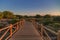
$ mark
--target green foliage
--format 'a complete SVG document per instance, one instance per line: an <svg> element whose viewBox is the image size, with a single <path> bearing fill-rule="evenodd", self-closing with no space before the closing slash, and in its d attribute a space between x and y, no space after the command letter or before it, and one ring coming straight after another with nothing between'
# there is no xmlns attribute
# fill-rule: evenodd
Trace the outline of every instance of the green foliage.
<svg viewBox="0 0 60 40"><path fill-rule="evenodd" d="M47 15L44 16L44 18L51 18L51 16L47 14Z"/></svg>
<svg viewBox="0 0 60 40"><path fill-rule="evenodd" d="M4 12L0 12L0 19L4 19L3 18L7 19L11 19L13 20L9 21L9 23L13 24L17 22L18 21L20 20L18 19L25 18L27 21L26 17L27 18L37 18L36 21L37 22L45 24L43 25L48 25L49 26L50 25L55 28L55 29L60 28L60 16L54 16L48 15L42 16L38 14L34 16L30 16L26 15L25 16L19 15L14 15L12 12L8 11L2 11ZM0 24L1 27L3 25L1 24ZM30 19L28 19L29 22Z"/></svg>
<svg viewBox="0 0 60 40"><path fill-rule="evenodd" d="M15 14L16 18L20 19L24 17L21 15L16 15Z"/></svg>
<svg viewBox="0 0 60 40"><path fill-rule="evenodd" d="M60 16L57 16L52 19L55 21L60 22Z"/></svg>
<svg viewBox="0 0 60 40"><path fill-rule="evenodd" d="M45 25L48 25L54 23L51 21L43 21L44 26Z"/></svg>
<svg viewBox="0 0 60 40"><path fill-rule="evenodd" d="M0 19L4 18L3 17L3 14L0 12Z"/></svg>
<svg viewBox="0 0 60 40"><path fill-rule="evenodd" d="M12 12L8 11L5 11L3 12L4 18L9 18L7 19L12 18L14 17L12 16L14 16Z"/></svg>
<svg viewBox="0 0 60 40"><path fill-rule="evenodd" d="M0 23L0 27L1 29L3 25Z"/></svg>
<svg viewBox="0 0 60 40"><path fill-rule="evenodd" d="M9 20L9 24L13 24L17 22L19 20L13 19L10 21Z"/></svg>
<svg viewBox="0 0 60 40"><path fill-rule="evenodd" d="M37 18L41 18L42 16L38 14L34 17Z"/></svg>
<svg viewBox="0 0 60 40"><path fill-rule="evenodd" d="M4 12L0 12L0 19L4 19L2 18L9 19L13 19L17 18L12 12L8 11L2 11Z"/></svg>
<svg viewBox="0 0 60 40"><path fill-rule="evenodd" d="M49 27L53 27L55 31L60 30L60 23L54 23L49 25L51 26Z"/></svg>
<svg viewBox="0 0 60 40"><path fill-rule="evenodd" d="M42 25L53 27L55 31L59 30L60 28L60 16L54 16L46 15L42 17L39 17L39 20L37 16L36 19L37 17L36 22L38 22L44 24Z"/></svg>
<svg viewBox="0 0 60 40"><path fill-rule="evenodd" d="M29 16L25 15L24 18L29 18Z"/></svg>

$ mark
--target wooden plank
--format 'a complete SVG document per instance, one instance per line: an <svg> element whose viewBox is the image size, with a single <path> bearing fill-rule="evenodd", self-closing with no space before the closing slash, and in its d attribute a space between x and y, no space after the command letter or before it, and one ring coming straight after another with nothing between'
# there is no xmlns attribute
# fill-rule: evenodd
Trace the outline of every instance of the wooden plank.
<svg viewBox="0 0 60 40"><path fill-rule="evenodd" d="M60 30L58 30L57 40L60 40Z"/></svg>
<svg viewBox="0 0 60 40"><path fill-rule="evenodd" d="M21 28L23 29L21 29L14 34L9 40L41 40L41 36L40 35L33 25L31 25L33 24L29 22L25 22L23 27Z"/></svg>

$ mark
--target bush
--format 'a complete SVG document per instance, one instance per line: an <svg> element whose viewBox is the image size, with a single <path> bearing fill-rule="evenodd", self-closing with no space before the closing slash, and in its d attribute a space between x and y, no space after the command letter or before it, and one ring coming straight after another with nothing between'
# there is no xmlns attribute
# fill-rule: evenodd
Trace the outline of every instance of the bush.
<svg viewBox="0 0 60 40"><path fill-rule="evenodd" d="M58 30L59 28L60 30L60 23L55 23L54 22L53 27Z"/></svg>
<svg viewBox="0 0 60 40"><path fill-rule="evenodd" d="M10 21L9 20L9 24L13 24L17 22L19 20L13 19Z"/></svg>
<svg viewBox="0 0 60 40"><path fill-rule="evenodd" d="M54 23L51 21L43 21L44 26L45 25L48 25Z"/></svg>

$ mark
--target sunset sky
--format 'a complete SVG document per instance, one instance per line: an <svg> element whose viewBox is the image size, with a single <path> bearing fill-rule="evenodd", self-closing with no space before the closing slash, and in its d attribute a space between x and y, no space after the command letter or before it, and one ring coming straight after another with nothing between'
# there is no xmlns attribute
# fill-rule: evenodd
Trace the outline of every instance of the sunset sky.
<svg viewBox="0 0 60 40"><path fill-rule="evenodd" d="M47 14L54 15L60 15L60 0L0 0L0 11L7 11L5 10L10 11L11 11L15 13L15 14L26 15L34 15L39 14L43 15Z"/></svg>

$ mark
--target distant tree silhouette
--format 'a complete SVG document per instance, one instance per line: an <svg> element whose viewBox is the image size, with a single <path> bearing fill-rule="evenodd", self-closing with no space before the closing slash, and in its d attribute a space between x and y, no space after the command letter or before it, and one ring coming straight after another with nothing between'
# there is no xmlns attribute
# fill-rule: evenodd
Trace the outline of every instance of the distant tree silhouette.
<svg viewBox="0 0 60 40"><path fill-rule="evenodd" d="M51 18L51 15L48 15L48 14L43 17L45 18Z"/></svg>
<svg viewBox="0 0 60 40"><path fill-rule="evenodd" d="M54 21L60 21L60 16L55 16L53 20Z"/></svg>
<svg viewBox="0 0 60 40"><path fill-rule="evenodd" d="M21 15L15 15L16 17L20 19L21 18L23 18L23 16Z"/></svg>
<svg viewBox="0 0 60 40"><path fill-rule="evenodd" d="M29 18L29 16L25 15L24 18Z"/></svg>
<svg viewBox="0 0 60 40"><path fill-rule="evenodd" d="M0 19L4 18L3 17L3 15L1 11L0 13Z"/></svg>
<svg viewBox="0 0 60 40"><path fill-rule="evenodd" d="M35 17L35 18L39 18L43 16L39 15L38 13Z"/></svg>
<svg viewBox="0 0 60 40"><path fill-rule="evenodd" d="M13 18L14 14L12 12L8 11L3 11L4 18L9 18L7 19L12 18Z"/></svg>

